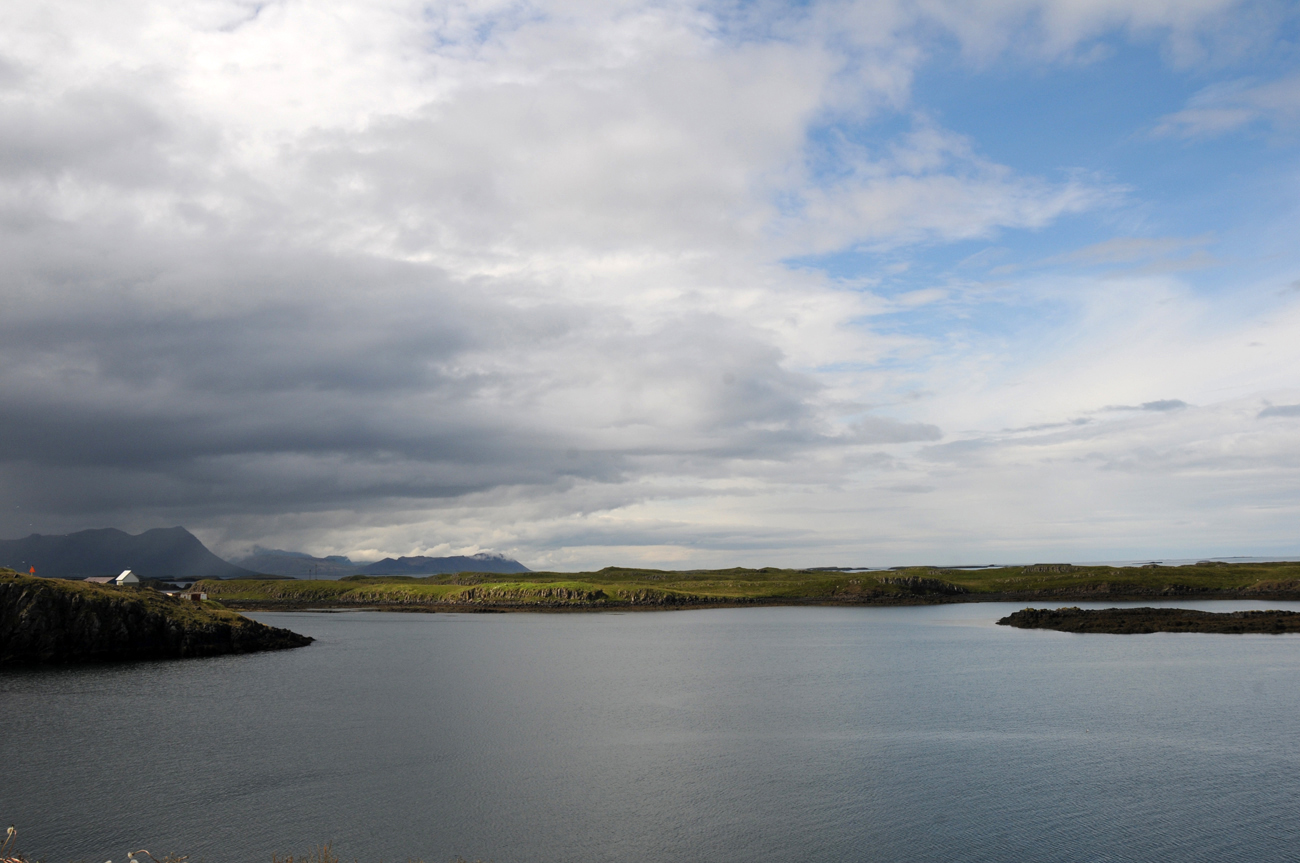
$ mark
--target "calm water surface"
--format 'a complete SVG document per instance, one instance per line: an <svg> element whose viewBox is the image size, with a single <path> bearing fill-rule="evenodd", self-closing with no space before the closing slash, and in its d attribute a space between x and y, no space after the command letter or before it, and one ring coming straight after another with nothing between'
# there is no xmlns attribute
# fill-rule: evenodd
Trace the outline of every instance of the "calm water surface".
<svg viewBox="0 0 1300 863"><path fill-rule="evenodd" d="M1300 860L1300 636L1074 635L993 626L1017 605L973 604L917 608L772 608L624 614L257 614L256 618L315 636L312 647L260 656L0 673L0 822L17 824L24 849L48 862L122 860L127 849L173 850L216 863L262 861L330 840L348 859L542 861L1261 861ZM1181 603L1213 610L1300 604Z"/></svg>

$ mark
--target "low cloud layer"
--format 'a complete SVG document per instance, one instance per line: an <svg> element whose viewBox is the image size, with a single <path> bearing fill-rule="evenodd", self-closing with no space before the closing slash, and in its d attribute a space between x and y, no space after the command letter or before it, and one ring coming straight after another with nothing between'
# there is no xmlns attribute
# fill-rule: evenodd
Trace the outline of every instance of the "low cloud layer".
<svg viewBox="0 0 1300 863"><path fill-rule="evenodd" d="M938 274L903 291L890 283L939 250L1089 218L1132 221L1128 180L1064 165L1051 172L1007 163L916 101L914 80L941 50L976 71L1004 61L1058 69L1085 62L1102 39L1156 44L1172 68L1231 61L1235 47L1274 37L1234 22L1241 3L1208 1L1175 10L1133 9L1114 3L838 4L745 9L705 4L185 4L11 8L0 16L0 404L0 485L9 501L0 535L185 524L226 555L258 545L364 557L502 550L533 566L890 562L913 556L1030 551L1083 542L1084 529L1014 526L1027 511L1085 519L1085 505L1041 508L1021 488L1078 490L1110 471L1160 477L1142 505L1178 498L1184 471L1293 470L1287 435L1257 420L1289 417L1290 372L1296 297L1225 316L1220 305L1163 272L1100 276L1087 268L1199 249L1211 240L1124 233L1049 256L1031 276ZM1107 548L1145 549L1198 534L1152 521L1146 540L1126 527ZM1276 100L1241 88L1232 99L1285 109L1285 85ZM1202 130L1210 120L1171 114L1169 129ZM866 260L849 274L821 260L845 254ZM1294 506L1260 478L1260 500ZM1109 417L1105 405L1131 405L1141 418Z"/></svg>

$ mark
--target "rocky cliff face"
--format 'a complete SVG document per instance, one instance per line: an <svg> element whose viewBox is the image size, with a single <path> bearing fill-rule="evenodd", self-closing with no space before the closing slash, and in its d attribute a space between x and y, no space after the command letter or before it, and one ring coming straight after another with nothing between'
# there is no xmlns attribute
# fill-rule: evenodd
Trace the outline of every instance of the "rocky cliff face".
<svg viewBox="0 0 1300 863"><path fill-rule="evenodd" d="M969 593L967 589L959 585L933 578L914 576L904 577L881 577L876 579L881 583L900 587L911 593L918 594L929 594L933 593L953 595Z"/></svg>
<svg viewBox="0 0 1300 863"><path fill-rule="evenodd" d="M168 597L148 588L120 587L43 579L0 572L0 665L35 662L58 663L135 659L194 657L282 649L308 645L313 639L287 630L265 626L228 610Z"/></svg>

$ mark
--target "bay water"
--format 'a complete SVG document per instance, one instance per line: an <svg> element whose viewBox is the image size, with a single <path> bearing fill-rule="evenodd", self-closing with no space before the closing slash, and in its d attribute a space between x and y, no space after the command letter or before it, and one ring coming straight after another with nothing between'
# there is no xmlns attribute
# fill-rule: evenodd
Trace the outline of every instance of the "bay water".
<svg viewBox="0 0 1300 863"><path fill-rule="evenodd" d="M903 608L743 608L668 612L531 614L264 613L250 616L316 637L309 648L248 656L0 672L0 825L15 824L23 850L48 862L125 860L128 849L189 854L191 863L262 863L327 842L347 860L626 863L674 861L1259 861L1300 859L1300 636L1162 634L1139 636L1077 635L996 627L995 620L1022 606L990 603ZM1176 606L1220 611L1265 607L1300 610L1300 603L1180 602Z"/></svg>

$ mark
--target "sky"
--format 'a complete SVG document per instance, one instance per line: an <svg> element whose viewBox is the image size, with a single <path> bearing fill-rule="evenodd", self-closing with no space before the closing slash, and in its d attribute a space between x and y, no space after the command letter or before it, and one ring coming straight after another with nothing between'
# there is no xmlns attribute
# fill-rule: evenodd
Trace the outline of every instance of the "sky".
<svg viewBox="0 0 1300 863"><path fill-rule="evenodd" d="M500 552L535 568L940 565L1300 553L1300 6L1265 0L880 0L876 2L403 2L49 2L0 5L0 517L0 536L184 525L227 558L260 546L355 558Z"/></svg>

